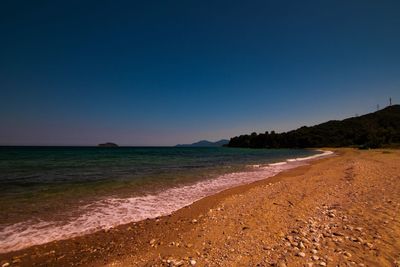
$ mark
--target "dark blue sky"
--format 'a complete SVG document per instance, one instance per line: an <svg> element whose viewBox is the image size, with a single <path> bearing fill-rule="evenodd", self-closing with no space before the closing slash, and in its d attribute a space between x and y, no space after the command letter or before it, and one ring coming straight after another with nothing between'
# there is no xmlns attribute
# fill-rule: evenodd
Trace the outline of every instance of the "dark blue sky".
<svg viewBox="0 0 400 267"><path fill-rule="evenodd" d="M386 106L390 95L397 104L400 99L400 1L139 1L23 1L9 0L0 3L0 145L91 145L106 141L112 141L125 145L170 145L206 139L216 140L254 131L276 130L283 131L332 119L339 119L376 110L376 105Z"/></svg>

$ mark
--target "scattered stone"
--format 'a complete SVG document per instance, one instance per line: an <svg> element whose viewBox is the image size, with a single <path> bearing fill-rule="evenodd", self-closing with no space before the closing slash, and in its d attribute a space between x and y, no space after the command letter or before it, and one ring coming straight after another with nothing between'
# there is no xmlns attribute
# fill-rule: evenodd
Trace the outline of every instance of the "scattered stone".
<svg viewBox="0 0 400 267"><path fill-rule="evenodd" d="M15 259L13 259L12 262L14 264L21 263L21 259L17 258Z"/></svg>
<svg viewBox="0 0 400 267"><path fill-rule="evenodd" d="M366 246L371 249L373 248L373 244L368 242L364 244L366 245Z"/></svg>
<svg viewBox="0 0 400 267"><path fill-rule="evenodd" d="M327 266L327 264L326 263L322 261L322 262L319 263L320 266Z"/></svg>
<svg viewBox="0 0 400 267"><path fill-rule="evenodd" d="M352 255L352 254L348 252L344 252L344 256L349 257L353 256Z"/></svg>
<svg viewBox="0 0 400 267"><path fill-rule="evenodd" d="M314 254L317 254L319 252L315 249L313 249L310 251Z"/></svg>
<svg viewBox="0 0 400 267"><path fill-rule="evenodd" d="M319 257L315 255L314 256L313 254L312 259L316 261L319 260Z"/></svg>
<svg viewBox="0 0 400 267"><path fill-rule="evenodd" d="M305 253L303 252L298 252L296 255L300 257L305 257Z"/></svg>
<svg viewBox="0 0 400 267"><path fill-rule="evenodd" d="M285 238L290 242L293 242L294 240L293 236L289 235Z"/></svg>
<svg viewBox="0 0 400 267"><path fill-rule="evenodd" d="M170 257L167 261L167 263L173 266L181 266L185 263L182 261L178 260L171 258Z"/></svg>
<svg viewBox="0 0 400 267"><path fill-rule="evenodd" d="M191 221L193 224L198 222L197 219L194 219Z"/></svg>
<svg viewBox="0 0 400 267"><path fill-rule="evenodd" d="M330 237L332 236L328 233L325 232L323 233L323 237L327 238L325 237Z"/></svg>
<svg viewBox="0 0 400 267"><path fill-rule="evenodd" d="M358 242L358 238L352 237L350 237L350 240L354 242Z"/></svg>
<svg viewBox="0 0 400 267"><path fill-rule="evenodd" d="M189 262L191 266L195 266L197 262L195 261L197 260L191 259Z"/></svg>
<svg viewBox="0 0 400 267"><path fill-rule="evenodd" d="M153 246L155 244L156 240L154 239L153 239L148 243Z"/></svg>
<svg viewBox="0 0 400 267"><path fill-rule="evenodd" d="M343 236L343 234L339 232L333 232L333 235L338 236Z"/></svg>
<svg viewBox="0 0 400 267"><path fill-rule="evenodd" d="M2 267L6 267L10 266L10 263L8 262L6 262L2 264Z"/></svg>

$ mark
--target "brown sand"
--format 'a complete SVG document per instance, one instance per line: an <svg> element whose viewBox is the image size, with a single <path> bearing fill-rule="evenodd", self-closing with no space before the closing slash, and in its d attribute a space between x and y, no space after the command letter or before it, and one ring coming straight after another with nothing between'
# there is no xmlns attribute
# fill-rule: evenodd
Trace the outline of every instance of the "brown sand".
<svg viewBox="0 0 400 267"><path fill-rule="evenodd" d="M76 265L99 266L105 265L116 266L307 266L400 266L400 150L379 150L363 151L348 149L336 150L338 156L315 161L310 165L297 168L262 181L228 190L201 200L166 217L120 226L107 232L103 231L90 235L33 247L19 251L0 255L1 264L21 266L41 265L46 266L67 266Z"/></svg>

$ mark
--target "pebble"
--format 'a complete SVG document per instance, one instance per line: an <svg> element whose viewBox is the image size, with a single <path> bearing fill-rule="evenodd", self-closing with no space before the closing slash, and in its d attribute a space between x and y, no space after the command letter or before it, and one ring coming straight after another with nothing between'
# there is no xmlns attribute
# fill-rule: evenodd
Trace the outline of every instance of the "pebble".
<svg viewBox="0 0 400 267"><path fill-rule="evenodd" d="M319 260L319 257L315 255L314 256L313 254L312 259L316 261Z"/></svg>
<svg viewBox="0 0 400 267"><path fill-rule="evenodd" d="M344 235L340 232L333 232L333 235L338 236L342 236Z"/></svg>
<svg viewBox="0 0 400 267"><path fill-rule="evenodd" d="M318 251L316 249L312 249L311 251L313 254L317 254Z"/></svg>
<svg viewBox="0 0 400 267"><path fill-rule="evenodd" d="M192 259L189 261L191 266L195 266L197 262L195 261L197 260Z"/></svg>
<svg viewBox="0 0 400 267"><path fill-rule="evenodd" d="M352 255L352 254L348 252L344 252L344 255L347 257L351 257Z"/></svg>
<svg viewBox="0 0 400 267"><path fill-rule="evenodd" d="M185 262L173 259L168 259L167 262L168 263L174 266L182 266L184 263Z"/></svg>
<svg viewBox="0 0 400 267"><path fill-rule="evenodd" d="M327 264L326 263L322 261L322 262L319 263L320 266L327 266Z"/></svg>
<svg viewBox="0 0 400 267"><path fill-rule="evenodd" d="M300 257L305 257L305 253L303 252L298 252L296 255Z"/></svg>
<svg viewBox="0 0 400 267"><path fill-rule="evenodd" d="M14 264L21 263L21 259L15 258L17 259L13 259L12 263Z"/></svg>
<svg viewBox="0 0 400 267"><path fill-rule="evenodd" d="M10 266L10 263L8 262L4 262L6 263L2 264L2 267L6 267Z"/></svg>

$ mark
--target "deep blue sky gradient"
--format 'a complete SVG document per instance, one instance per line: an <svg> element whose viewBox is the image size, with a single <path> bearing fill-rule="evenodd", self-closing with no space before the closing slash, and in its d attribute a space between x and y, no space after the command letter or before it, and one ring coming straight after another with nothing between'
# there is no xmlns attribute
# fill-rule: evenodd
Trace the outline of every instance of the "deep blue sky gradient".
<svg viewBox="0 0 400 267"><path fill-rule="evenodd" d="M254 131L261 132L268 130L283 131L332 119L338 119L374 111L378 103L383 108L391 95L395 104L400 102L400 1L143 1L36 1L10 1L0 2L0 145L94 145L100 142L113 141L123 145L172 145L206 139L216 140Z"/></svg>

